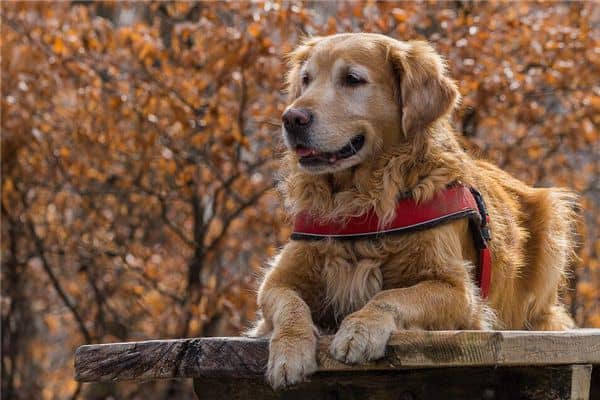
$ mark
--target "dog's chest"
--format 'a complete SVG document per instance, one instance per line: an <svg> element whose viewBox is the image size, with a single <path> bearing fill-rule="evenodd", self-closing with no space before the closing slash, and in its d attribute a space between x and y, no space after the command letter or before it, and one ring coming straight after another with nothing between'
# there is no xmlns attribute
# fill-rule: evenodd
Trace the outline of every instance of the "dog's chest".
<svg viewBox="0 0 600 400"><path fill-rule="evenodd" d="M398 251L402 251L403 246L396 242L391 252L381 242L373 241L363 241L352 243L330 243L327 249L322 248L320 269L324 290L324 300L321 305L324 314L332 315L336 321L340 321L347 315L361 308L374 296L379 292L386 289L405 286L403 277L406 273L409 277L411 264L402 265L398 261ZM392 266L389 262L390 258L395 261Z"/></svg>
<svg viewBox="0 0 600 400"><path fill-rule="evenodd" d="M342 317L362 307L377 293L383 288L383 278L380 267L381 262L371 259L364 259L352 262L343 258L342 257L326 257L322 273L325 289L325 300L324 305L332 310L336 317Z"/></svg>

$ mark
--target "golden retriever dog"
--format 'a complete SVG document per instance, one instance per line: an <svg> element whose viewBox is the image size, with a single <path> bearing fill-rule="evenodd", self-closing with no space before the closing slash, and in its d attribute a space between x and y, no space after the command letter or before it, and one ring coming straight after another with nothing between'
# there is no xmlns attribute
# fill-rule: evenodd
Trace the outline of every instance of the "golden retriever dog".
<svg viewBox="0 0 600 400"><path fill-rule="evenodd" d="M492 264L489 297L482 296L473 274L479 258L466 217L410 233L385 235L372 239L340 240L290 240L274 259L259 288L258 303L262 316L250 336L270 336L267 378L272 387L281 388L301 382L317 369L316 352L319 333L336 333L329 350L333 357L348 364L361 363L383 357L389 335L398 330L510 329L565 330L575 326L558 297L573 250L576 196L563 189L530 187L487 162L477 160L464 150L448 120L460 97L455 82L447 76L444 60L424 41L398 41L382 35L361 33L309 38L289 55L290 70L286 81L291 102L283 114L283 136L287 148L281 190L292 217L304 211L323 221L341 221L373 211L383 224L395 217L399 195L408 196L418 204L432 199L436 193L458 183L477 189L485 200L490 218Z"/></svg>

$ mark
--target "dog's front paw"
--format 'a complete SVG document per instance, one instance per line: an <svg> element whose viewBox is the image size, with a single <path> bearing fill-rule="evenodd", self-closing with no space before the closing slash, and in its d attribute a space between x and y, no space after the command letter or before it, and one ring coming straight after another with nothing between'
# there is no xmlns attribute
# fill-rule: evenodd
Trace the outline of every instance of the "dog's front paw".
<svg viewBox="0 0 600 400"><path fill-rule="evenodd" d="M297 336L289 335L277 335L272 338L270 343L268 364L267 371L267 380L273 389L281 389L305 381L308 376L317 370L317 361L316 357L317 345L317 337L311 332L310 334Z"/></svg>
<svg viewBox="0 0 600 400"><path fill-rule="evenodd" d="M384 321L355 313L350 315L343 321L330 346L330 352L332 356L338 360L348 364L363 363L372 360L378 359L384 356L385 348L391 333L391 328Z"/></svg>

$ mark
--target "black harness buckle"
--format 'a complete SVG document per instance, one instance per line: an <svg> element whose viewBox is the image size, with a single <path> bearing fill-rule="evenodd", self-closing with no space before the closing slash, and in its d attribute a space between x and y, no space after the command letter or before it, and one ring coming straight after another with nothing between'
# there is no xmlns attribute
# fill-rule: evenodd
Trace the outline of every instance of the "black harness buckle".
<svg viewBox="0 0 600 400"><path fill-rule="evenodd" d="M489 222L489 215L487 211L483 197L480 192L473 188L470 188L470 190L473 195L476 202L481 219L479 229L482 239L486 242L492 239L491 232L488 224Z"/></svg>

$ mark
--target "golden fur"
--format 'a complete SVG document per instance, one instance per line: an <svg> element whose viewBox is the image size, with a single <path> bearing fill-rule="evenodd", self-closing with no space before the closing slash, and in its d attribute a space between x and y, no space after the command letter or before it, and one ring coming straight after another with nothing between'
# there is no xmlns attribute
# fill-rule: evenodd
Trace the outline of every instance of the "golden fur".
<svg viewBox="0 0 600 400"><path fill-rule="evenodd" d="M446 75L444 62L425 41L402 42L375 34L345 34L309 39L290 55L290 72L287 78L291 107L302 107L315 111L315 125L312 132L316 145L329 151L346 143L358 131L366 133L366 145L358 154L329 167L312 170L300 166L294 149L287 152L282 190L287 208L292 215L306 209L323 219L338 219L363 214L372 207L383 222L393 218L398 194L407 192L418 201L425 201L454 181L477 187L486 201L491 219L493 267L489 299L483 301L473 278L477 257L467 220L458 220L429 230L371 240L343 241L290 241L274 259L259 288L258 303L263 316L251 334L271 336L267 378L275 389L300 382L317 369L316 350L318 332L337 332L330 348L333 357L348 363L360 363L382 356L390 333L402 329L520 329L561 330L575 325L560 303L559 292L572 253L575 195L563 189L531 188L487 162L474 159L461 148L449 123L449 115L459 100L455 83ZM368 84L353 88L338 86L335 73L355 67L368 77ZM311 74L310 84L302 85L302 74Z"/></svg>

